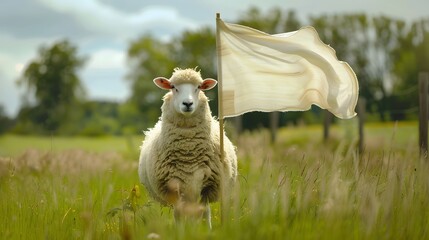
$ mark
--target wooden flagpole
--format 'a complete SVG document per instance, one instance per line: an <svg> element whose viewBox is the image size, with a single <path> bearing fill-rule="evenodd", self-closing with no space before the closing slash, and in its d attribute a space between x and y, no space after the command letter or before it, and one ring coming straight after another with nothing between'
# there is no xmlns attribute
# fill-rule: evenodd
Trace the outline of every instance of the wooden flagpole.
<svg viewBox="0 0 429 240"><path fill-rule="evenodd" d="M222 84L223 86L222 77L222 72L221 55L221 51L220 32L218 24L218 23L221 19L220 18L220 13L216 13L216 37L217 59L217 67L218 89L218 110L220 141L220 151L222 161L223 161L224 149L224 143L223 135L224 126L223 105L223 101Z"/></svg>
<svg viewBox="0 0 429 240"><path fill-rule="evenodd" d="M224 126L223 105L223 100L222 85L223 87L222 78L222 73L221 50L221 46L220 35L219 22L221 21L220 17L220 13L216 13L216 38L217 60L217 69L218 91L218 110L219 130L220 152L220 159L223 166L224 159ZM221 203L221 222L224 223L225 221L226 215L225 206L226 208L224 187L221 183Z"/></svg>

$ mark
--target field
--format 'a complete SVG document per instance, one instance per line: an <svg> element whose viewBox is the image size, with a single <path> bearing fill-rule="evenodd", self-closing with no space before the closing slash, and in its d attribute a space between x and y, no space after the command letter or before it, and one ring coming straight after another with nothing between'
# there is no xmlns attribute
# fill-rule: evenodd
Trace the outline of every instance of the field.
<svg viewBox="0 0 429 240"><path fill-rule="evenodd" d="M137 165L141 136L93 138L29 137L9 135L0 136L0 235L2 239L429 239L429 163L419 158L417 123L405 123L367 124L365 131L365 153L359 154L354 150L357 142L355 121L343 121L333 127L330 140L322 142L322 130L320 126L292 127L280 129L275 145L269 142L270 137L266 131L246 132L232 140L238 147L239 177L231 198L225 220L221 223L219 204L212 204L213 229L209 231L204 224L196 222L183 222L175 224L171 210L149 200L142 185L138 191Z"/></svg>

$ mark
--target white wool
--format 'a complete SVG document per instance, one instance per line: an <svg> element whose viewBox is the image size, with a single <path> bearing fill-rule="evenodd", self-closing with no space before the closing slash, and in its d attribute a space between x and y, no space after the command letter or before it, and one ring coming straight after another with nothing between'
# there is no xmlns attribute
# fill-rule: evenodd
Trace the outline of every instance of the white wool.
<svg viewBox="0 0 429 240"><path fill-rule="evenodd" d="M194 69L189 68L185 69L175 68L173 73L170 79L169 79L172 84L192 83L198 86L199 85L203 82L200 71L197 71Z"/></svg>
<svg viewBox="0 0 429 240"><path fill-rule="evenodd" d="M229 139L224 134L224 161L220 157L219 124L217 120L212 117L207 98L203 92L198 95L199 103L198 107L191 116L185 116L175 111L171 104L173 95L170 91L163 97L162 113L161 117L154 127L145 133L146 137L142 145L139 163L139 174L140 180L153 198L163 204L174 205L179 201L207 204L219 200L222 188L226 193L235 181L237 174L237 160L235 148ZM200 73L192 69L176 69L170 81L176 84L192 82L198 85L202 82Z"/></svg>

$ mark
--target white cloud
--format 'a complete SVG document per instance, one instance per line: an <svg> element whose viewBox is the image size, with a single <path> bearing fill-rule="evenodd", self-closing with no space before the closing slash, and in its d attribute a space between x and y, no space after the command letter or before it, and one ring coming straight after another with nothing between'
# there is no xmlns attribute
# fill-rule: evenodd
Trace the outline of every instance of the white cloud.
<svg viewBox="0 0 429 240"><path fill-rule="evenodd" d="M10 71L5 71L3 66L7 66L8 65L3 65L3 59L0 59L0 63L3 67L0 70L0 104L3 105L5 110L8 115L12 116L17 114L19 108L20 96L23 91L18 88L15 82L18 76L17 74L11 74Z"/></svg>
<svg viewBox="0 0 429 240"><path fill-rule="evenodd" d="M88 93L88 97L94 99L101 99L119 101L125 100L129 94L129 89L124 83L124 77L126 73L126 65L125 67L126 57L124 51L113 49L106 49L97 50L93 53L81 75L85 88L90 90Z"/></svg>
<svg viewBox="0 0 429 240"><path fill-rule="evenodd" d="M132 14L119 11L110 6L96 0L77 0L73 1L59 0L38 0L47 7L59 12L73 16L81 25L91 31L104 34L108 34L115 37L124 38L134 37L138 34L145 31L150 31L155 33L164 31L168 29L169 33L179 32L184 29L194 28L199 25L192 20L180 16L177 10L171 7L163 6L152 6L141 9L139 12Z"/></svg>
<svg viewBox="0 0 429 240"><path fill-rule="evenodd" d="M14 115L18 112L20 105L20 99L25 90L24 87L19 87L16 83L17 79L22 75L22 71L31 59L35 57L38 48L42 42L48 42L50 41L37 38L23 39L12 37L12 36L0 33L0 102L5 108L7 115Z"/></svg>
<svg viewBox="0 0 429 240"><path fill-rule="evenodd" d="M104 49L94 52L91 57L88 64L88 68L91 69L124 69L125 67L125 61L126 57L124 51L121 51L113 49Z"/></svg>

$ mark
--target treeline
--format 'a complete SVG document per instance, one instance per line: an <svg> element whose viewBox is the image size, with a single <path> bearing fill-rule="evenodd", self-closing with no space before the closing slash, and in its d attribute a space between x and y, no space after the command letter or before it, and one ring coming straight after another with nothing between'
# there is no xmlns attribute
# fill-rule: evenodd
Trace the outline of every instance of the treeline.
<svg viewBox="0 0 429 240"><path fill-rule="evenodd" d="M153 86L152 79L158 76L169 77L175 67L198 67L202 72L203 77L216 77L216 50L215 29L207 27L194 31L186 31L166 43L150 35L144 35L130 43L128 50L129 71L125 78L131 89L131 95L127 101L122 103L91 101L85 97L85 91L77 73L85 65L86 59L78 54L78 49L70 42L66 40L59 41L50 46L41 47L38 55L25 69L21 77L17 82L28 90L28 96L34 96L34 101L25 101L16 119L8 119L0 107L0 132L9 131L22 134L55 134L76 135L131 134L140 133L155 123L160 115L161 98L165 92ZM312 16L302 22L294 11L283 11L277 8L266 12L251 8L234 21L269 33L275 33L293 31L307 25L313 25L318 32L322 41L334 48L339 59L348 62L357 74L360 86L360 96L366 99L367 116L373 121L403 120L416 119L418 99L417 79L419 72L429 71L429 18L410 22L383 16L370 16L363 14L343 14ZM282 113L278 115L279 125L322 122L321 110L314 107L311 111ZM239 123L245 130L269 125L269 115L265 113L248 113L241 118ZM213 114L217 115L217 99L216 90L208 93Z"/></svg>

